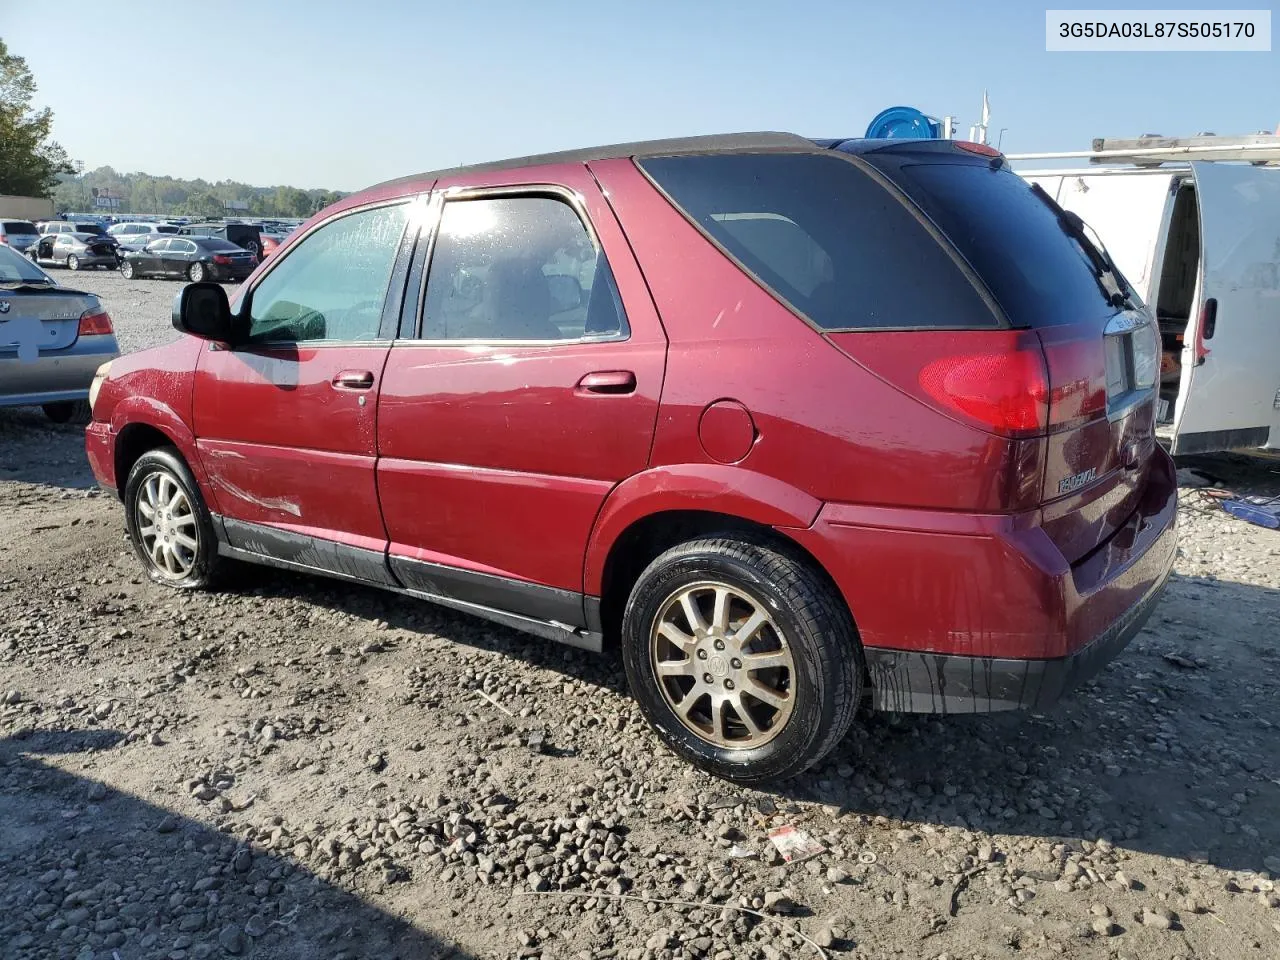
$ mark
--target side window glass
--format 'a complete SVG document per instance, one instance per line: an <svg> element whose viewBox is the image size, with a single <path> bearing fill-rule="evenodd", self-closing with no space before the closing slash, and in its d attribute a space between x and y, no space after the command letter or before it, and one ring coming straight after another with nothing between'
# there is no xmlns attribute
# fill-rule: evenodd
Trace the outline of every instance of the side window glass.
<svg viewBox="0 0 1280 960"><path fill-rule="evenodd" d="M408 217L408 205L403 203L347 215L322 226L298 244L252 291L250 302L250 342L295 342L325 340L360 341L377 339L387 290Z"/></svg>
<svg viewBox="0 0 1280 960"><path fill-rule="evenodd" d="M426 339L523 340L572 340L595 337L614 338L627 332L621 302L602 251L598 250L576 211L564 201L547 197L504 197L446 202L430 266L422 335Z"/></svg>

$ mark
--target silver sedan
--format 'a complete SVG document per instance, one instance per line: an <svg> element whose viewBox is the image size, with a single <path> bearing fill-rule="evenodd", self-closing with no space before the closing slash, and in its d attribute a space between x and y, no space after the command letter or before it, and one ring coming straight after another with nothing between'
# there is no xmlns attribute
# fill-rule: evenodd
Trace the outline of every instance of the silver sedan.
<svg viewBox="0 0 1280 960"><path fill-rule="evenodd" d="M65 422L85 410L97 368L120 354L110 318L97 296L61 287L37 265L6 247L0 245L0 406L39 405L54 422Z"/></svg>

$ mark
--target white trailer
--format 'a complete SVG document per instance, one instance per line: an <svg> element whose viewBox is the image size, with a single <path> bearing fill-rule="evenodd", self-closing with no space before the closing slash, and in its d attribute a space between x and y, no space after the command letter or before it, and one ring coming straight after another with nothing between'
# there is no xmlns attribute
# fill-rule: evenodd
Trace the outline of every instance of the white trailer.
<svg viewBox="0 0 1280 960"><path fill-rule="evenodd" d="M0 219L8 219L28 221L32 221L52 219L54 215L54 205L52 200L47 198L4 195L0 195Z"/></svg>
<svg viewBox="0 0 1280 960"><path fill-rule="evenodd" d="M1009 155L1008 160L1088 159L1091 166L1071 169L1017 170L1023 177L1042 186L1061 206L1078 214L1096 232L1122 272L1148 304L1159 321L1165 353L1157 431L1176 455L1228 450L1280 451L1280 136L1263 135L1251 137L1146 138L1122 141L1094 140L1094 150L1085 153Z"/></svg>

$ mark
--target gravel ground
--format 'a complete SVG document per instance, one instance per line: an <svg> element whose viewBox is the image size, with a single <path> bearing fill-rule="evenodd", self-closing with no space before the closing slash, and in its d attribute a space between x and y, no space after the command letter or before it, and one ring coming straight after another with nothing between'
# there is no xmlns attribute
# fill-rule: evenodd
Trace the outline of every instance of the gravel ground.
<svg viewBox="0 0 1280 960"><path fill-rule="evenodd" d="M544 643L427 605L327 580L246 566L226 592L177 595L145 581L123 535L120 505L93 490L77 427L52 427L34 410L0 410L0 957L11 958L509 958L1036 958L1280 958L1280 653L1280 535L1230 518L1199 491L1185 488L1177 575L1147 628L1109 670L1047 714L947 718L866 716L823 766L772 791L744 790L697 773L659 748L626 693L619 662ZM168 307L180 284L88 273L74 282L103 295L125 350L169 338ZM1199 462L1227 488L1280 494L1275 464L1223 459ZM772 854L766 831L788 823L809 833L827 852L788 866Z"/></svg>

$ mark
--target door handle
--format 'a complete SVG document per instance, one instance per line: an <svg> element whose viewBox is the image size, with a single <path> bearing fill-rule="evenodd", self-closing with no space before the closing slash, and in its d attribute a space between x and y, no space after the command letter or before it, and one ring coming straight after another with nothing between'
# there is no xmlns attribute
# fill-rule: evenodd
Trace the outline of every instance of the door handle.
<svg viewBox="0 0 1280 960"><path fill-rule="evenodd" d="M603 395L624 395L634 393L636 388L637 382L635 374L630 371L599 371L584 375L578 382L577 387L579 392Z"/></svg>
<svg viewBox="0 0 1280 960"><path fill-rule="evenodd" d="M374 382L374 376L371 371L353 370L343 370L336 374L331 382L336 389L362 390L370 389Z"/></svg>

